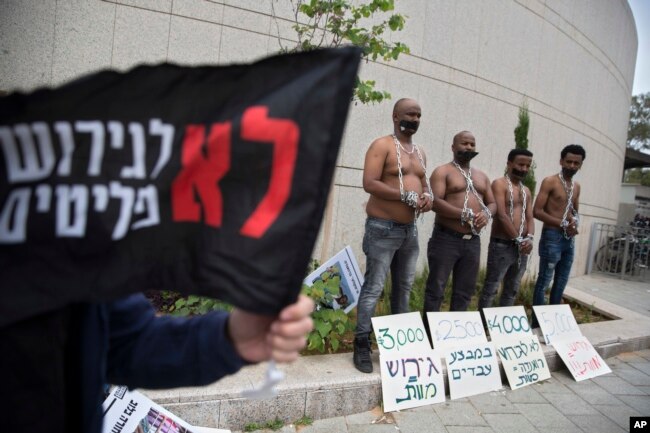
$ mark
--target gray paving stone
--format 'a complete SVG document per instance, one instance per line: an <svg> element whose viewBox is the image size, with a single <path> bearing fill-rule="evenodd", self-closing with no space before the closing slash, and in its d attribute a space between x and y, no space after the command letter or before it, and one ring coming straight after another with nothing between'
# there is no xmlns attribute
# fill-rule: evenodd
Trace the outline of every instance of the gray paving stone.
<svg viewBox="0 0 650 433"><path fill-rule="evenodd" d="M546 431L550 428L559 429L577 429L575 425L564 415L549 403L540 404L536 403L525 404L521 403L514 404L520 411L531 423L535 427L540 430Z"/></svg>
<svg viewBox="0 0 650 433"><path fill-rule="evenodd" d="M622 353L616 356L616 358L624 362L629 363L647 363L647 359L641 356L640 356L633 352L625 352L627 353Z"/></svg>
<svg viewBox="0 0 650 433"><path fill-rule="evenodd" d="M622 395L617 397L626 404L636 410L642 414L646 415L646 416L650 414L650 396L646 395Z"/></svg>
<svg viewBox="0 0 650 433"><path fill-rule="evenodd" d="M627 364L623 364L623 365L613 370L614 374L624 380L631 384L636 386L640 385L645 386L650 386L650 376L642 371L634 367Z"/></svg>
<svg viewBox="0 0 650 433"><path fill-rule="evenodd" d="M604 415L599 413L595 415L575 415L570 417L571 421L586 433L619 433L628 431L622 429L616 424Z"/></svg>
<svg viewBox="0 0 650 433"><path fill-rule="evenodd" d="M480 414L495 413L518 413L518 409L507 399L504 392L492 392L469 397L469 399L473 406L477 409Z"/></svg>
<svg viewBox="0 0 650 433"><path fill-rule="evenodd" d="M346 416L345 418L348 426L356 424L370 424L382 415L380 415L381 411L378 407L375 411L368 411L356 414Z"/></svg>
<svg viewBox="0 0 650 433"><path fill-rule="evenodd" d="M468 426L449 426L446 430L450 433L494 433L495 431L491 428L487 426L480 427L478 426L466 427Z"/></svg>
<svg viewBox="0 0 650 433"><path fill-rule="evenodd" d="M639 412L629 406L624 404L622 405L594 405L593 407L597 409L600 412L622 428L627 429L629 428L629 418L633 416L643 416Z"/></svg>
<svg viewBox="0 0 650 433"><path fill-rule="evenodd" d="M617 376L610 376L606 377L596 377L591 380L609 392L615 395L642 395L645 393L643 391L639 390L633 385Z"/></svg>
<svg viewBox="0 0 650 433"><path fill-rule="evenodd" d="M571 374L566 368L563 368L563 369L552 372L552 377L559 381L561 383L565 385L575 384L577 382L576 381Z"/></svg>
<svg viewBox="0 0 650 433"><path fill-rule="evenodd" d="M536 391L542 394L551 393L555 394L562 393L568 393L573 394L573 391L557 378L552 376L550 379L531 385Z"/></svg>
<svg viewBox="0 0 650 433"><path fill-rule="evenodd" d="M610 405L615 404L622 405L623 403L615 396L604 389L592 381L588 380L588 381L577 382L568 386L577 394L588 403L594 405L592 404Z"/></svg>
<svg viewBox="0 0 650 433"><path fill-rule="evenodd" d="M345 421L345 417L335 417L337 418L332 418L314 421L310 426L299 427L300 433L327 433L340 432L342 433L347 432L347 425Z"/></svg>
<svg viewBox="0 0 650 433"><path fill-rule="evenodd" d="M647 394L645 395L650 395L650 386L637 386L638 389L642 390Z"/></svg>
<svg viewBox="0 0 650 433"><path fill-rule="evenodd" d="M425 407L417 408L417 410L410 409L405 411L397 412L392 413L392 414L401 433L441 432L446 432L446 430L440 419L431 406L427 406L425 411Z"/></svg>
<svg viewBox="0 0 650 433"><path fill-rule="evenodd" d="M650 361L650 349L643 349L645 350L640 350L635 352L636 355L644 358Z"/></svg>
<svg viewBox="0 0 650 433"><path fill-rule="evenodd" d="M353 425L348 425L347 433L394 433L399 432L395 425L389 424L355 424Z"/></svg>
<svg viewBox="0 0 650 433"><path fill-rule="evenodd" d="M513 433L532 432L537 431L527 418L520 413L515 414L484 414L483 416L491 427L497 432L502 433Z"/></svg>
<svg viewBox="0 0 650 433"><path fill-rule="evenodd" d="M548 393L543 395L547 400L550 403L563 414L568 416L577 415L589 415L598 414L598 411L591 407L592 406L573 392L569 394L558 394Z"/></svg>
<svg viewBox="0 0 650 433"><path fill-rule="evenodd" d="M506 398L513 403L545 403L547 402L543 396L532 386L528 386L506 393Z"/></svg>
<svg viewBox="0 0 650 433"><path fill-rule="evenodd" d="M488 425L471 403L454 401L449 403L434 405L433 407L436 413L440 418L442 422L446 427L451 426L482 426Z"/></svg>
<svg viewBox="0 0 650 433"><path fill-rule="evenodd" d="M647 363L629 363L629 365L630 365L645 373L645 374L650 375L650 363L646 362Z"/></svg>

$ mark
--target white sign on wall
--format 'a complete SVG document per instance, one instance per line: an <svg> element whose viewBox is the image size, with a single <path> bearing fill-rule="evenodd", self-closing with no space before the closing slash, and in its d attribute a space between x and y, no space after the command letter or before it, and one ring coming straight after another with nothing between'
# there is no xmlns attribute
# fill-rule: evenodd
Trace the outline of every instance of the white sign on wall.
<svg viewBox="0 0 650 433"><path fill-rule="evenodd" d="M591 343L583 336L573 338L565 338L561 340L553 340L553 346L577 382L605 374L611 373L611 370L605 362L596 351Z"/></svg>
<svg viewBox="0 0 650 433"><path fill-rule="evenodd" d="M534 383L549 379L551 376L550 371L537 336L532 334L522 336L518 338L503 339L494 343L498 354L500 358L510 386L512 390Z"/></svg>
<svg viewBox="0 0 650 433"><path fill-rule="evenodd" d="M487 342L487 340L480 315L479 311L472 311L470 312L427 312L427 318L429 325L434 348L444 350L452 347L469 343L480 343Z"/></svg>
<svg viewBox="0 0 650 433"><path fill-rule="evenodd" d="M381 355L388 355L393 353L430 351L431 347L425 331L421 315L417 312L407 313L375 317L371 319L378 347Z"/></svg>
<svg viewBox="0 0 650 433"><path fill-rule="evenodd" d="M388 412L416 407L445 401L444 379L441 361L441 353L430 349L417 352L413 352L409 355L395 352L387 355L380 355L380 365L384 411Z"/></svg>
<svg viewBox="0 0 650 433"><path fill-rule="evenodd" d="M515 306L488 308L484 308L483 313L492 342L501 341L515 337L522 337L532 335L531 329L524 307L520 306Z"/></svg>
<svg viewBox="0 0 650 433"><path fill-rule="evenodd" d="M548 345L559 339L578 337L582 335L571 309L568 304L561 304L557 305L539 305L533 306L534 313L540 326L545 342Z"/></svg>
<svg viewBox="0 0 650 433"><path fill-rule="evenodd" d="M502 383L494 343L468 343L444 350L451 400L501 389Z"/></svg>

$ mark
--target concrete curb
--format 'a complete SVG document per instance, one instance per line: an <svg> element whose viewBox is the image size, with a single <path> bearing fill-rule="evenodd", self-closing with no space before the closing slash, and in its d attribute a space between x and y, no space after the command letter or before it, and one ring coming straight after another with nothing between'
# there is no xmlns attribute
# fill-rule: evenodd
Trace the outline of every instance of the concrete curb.
<svg viewBox="0 0 650 433"><path fill-rule="evenodd" d="M149 397L193 425L241 430L251 422L264 423L277 418L287 423L293 422L306 415L315 420L348 415L368 411L381 403L381 380L379 371L378 352L373 354L374 372L370 374L359 373L353 366L351 353L303 357L291 365L280 366L287 378L278 386L279 396L268 400L247 400L240 397L241 391L260 385L263 381L266 369L266 364L247 367L236 374L209 386L158 391L142 391ZM610 321L579 325L581 330L604 359L623 353L650 348L650 318L595 297L585 292L567 287L565 297L592 308L601 314L614 318ZM556 371L565 367L553 347L541 344L550 370ZM504 385L508 387L506 377L501 370ZM447 383L446 367L443 362L444 376Z"/></svg>

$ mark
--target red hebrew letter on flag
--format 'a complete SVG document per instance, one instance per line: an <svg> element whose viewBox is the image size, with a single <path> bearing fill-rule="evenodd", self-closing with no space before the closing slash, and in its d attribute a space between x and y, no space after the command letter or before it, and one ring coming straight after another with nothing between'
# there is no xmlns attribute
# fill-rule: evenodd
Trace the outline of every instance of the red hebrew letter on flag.
<svg viewBox="0 0 650 433"><path fill-rule="evenodd" d="M241 234L249 237L258 238L262 236L273 222L277 219L290 195L297 154L299 137L299 127L290 119L268 119L268 107L256 106L246 110L242 119L242 138L246 140L272 143L274 147L273 152L272 170L270 183L267 193L255 211L241 229Z"/></svg>

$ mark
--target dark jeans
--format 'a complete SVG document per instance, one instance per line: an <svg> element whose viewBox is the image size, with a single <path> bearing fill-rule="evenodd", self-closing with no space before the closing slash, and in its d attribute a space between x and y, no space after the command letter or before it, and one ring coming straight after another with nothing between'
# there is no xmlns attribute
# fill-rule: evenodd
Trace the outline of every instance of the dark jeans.
<svg viewBox="0 0 650 433"><path fill-rule="evenodd" d="M560 304L564 290L568 281L572 264L574 257L574 239L565 239L562 233L559 229L543 229L539 245L539 254L540 258L539 267L539 272L534 291L533 305L545 305L545 293L552 279L553 283L550 294L549 304ZM532 326L537 327L538 323L534 314Z"/></svg>
<svg viewBox="0 0 650 433"><path fill-rule="evenodd" d="M366 270L357 307L357 325L355 335L361 335L371 333L371 318L375 311L376 305L382 293L386 277L389 269L391 273L392 288L391 297L391 313L396 314L409 312L409 297L415 276L417 259L419 252L415 223L403 224L377 218L367 217L363 242L363 250L366 255Z"/></svg>
<svg viewBox="0 0 650 433"><path fill-rule="evenodd" d="M463 239L457 235L442 230L436 225L428 244L427 254L429 267L429 274L426 284L424 304L424 313L439 311L443 300L446 283L453 269L452 288L452 294L450 311L466 311L473 295L476 290L476 281L479 267L480 253L480 236L474 236L470 239Z"/></svg>
<svg viewBox="0 0 650 433"><path fill-rule="evenodd" d="M528 256L523 254L520 259L518 247L513 243L505 243L498 240L491 239L488 250L487 269L486 277L484 285L482 289L478 307L480 309L492 307L494 298L502 281L503 281L503 289L499 301L499 306L512 306L516 295L519 289L522 277L525 272Z"/></svg>

